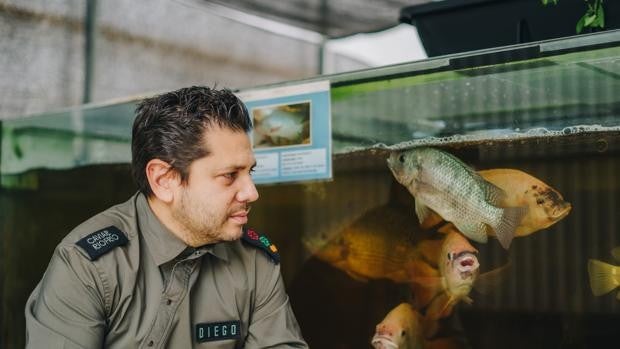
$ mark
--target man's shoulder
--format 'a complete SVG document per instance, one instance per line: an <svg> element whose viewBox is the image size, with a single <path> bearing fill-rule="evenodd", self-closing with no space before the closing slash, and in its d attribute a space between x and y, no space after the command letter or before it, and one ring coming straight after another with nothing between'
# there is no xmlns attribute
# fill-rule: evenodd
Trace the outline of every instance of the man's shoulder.
<svg viewBox="0 0 620 349"><path fill-rule="evenodd" d="M135 200L133 195L130 199L123 203L111 207L99 213L85 221L73 229L70 233L66 235L58 246L59 249L64 249L77 250L87 259L94 261L114 250L114 249L121 248L137 238Z"/></svg>
<svg viewBox="0 0 620 349"><path fill-rule="evenodd" d="M275 264L279 264L280 260L280 257L278 249L266 235L255 230L251 228L244 228L243 233L240 240L242 245L247 247L245 248L255 249L261 251L260 255L261 254L265 256L271 260Z"/></svg>
<svg viewBox="0 0 620 349"><path fill-rule="evenodd" d="M238 284L240 288L249 288L253 289L259 284L271 283L275 278L277 279L280 273L280 256L276 247L264 233L260 233L253 229L244 229L242 237L238 240L222 243L222 247L225 247L227 252L227 260L226 267L235 275L245 275L245 278L237 277L234 282Z"/></svg>

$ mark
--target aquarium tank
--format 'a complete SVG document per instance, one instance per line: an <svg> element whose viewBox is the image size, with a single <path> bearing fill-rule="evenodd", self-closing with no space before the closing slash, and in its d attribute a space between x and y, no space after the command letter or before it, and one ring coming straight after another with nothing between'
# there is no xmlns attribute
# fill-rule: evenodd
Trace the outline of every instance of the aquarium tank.
<svg viewBox="0 0 620 349"><path fill-rule="evenodd" d="M332 175L330 179L258 185L261 197L254 206L248 224L269 236L281 253L282 272L290 299L304 336L311 348L609 348L618 346L620 322L620 84L620 31L606 32L437 57L421 61L278 84L284 87L314 81L329 81ZM0 157L0 348L24 347L24 303L43 273L55 246L78 223L112 205L124 201L137 190L130 177L130 130L138 97L110 104L90 105L2 121Z"/></svg>

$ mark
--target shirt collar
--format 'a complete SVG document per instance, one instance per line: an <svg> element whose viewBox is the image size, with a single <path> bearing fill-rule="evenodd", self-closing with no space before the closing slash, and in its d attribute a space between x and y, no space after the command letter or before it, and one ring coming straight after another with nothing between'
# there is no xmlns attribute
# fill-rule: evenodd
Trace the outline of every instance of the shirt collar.
<svg viewBox="0 0 620 349"><path fill-rule="evenodd" d="M174 259L184 253L188 253L188 248L191 254L195 251L203 251L226 261L228 260L228 256L226 243L220 243L194 248L188 246L165 227L156 216L150 207L146 198L142 193L139 193L136 202L138 214L138 223L140 231L151 253L156 264L159 266Z"/></svg>
<svg viewBox="0 0 620 349"><path fill-rule="evenodd" d="M228 242L220 242L220 243L201 246L195 248L187 246L185 250L179 255L180 259L187 259L197 258L202 256L206 253L210 254L216 257L225 261L228 261L228 254L227 250Z"/></svg>

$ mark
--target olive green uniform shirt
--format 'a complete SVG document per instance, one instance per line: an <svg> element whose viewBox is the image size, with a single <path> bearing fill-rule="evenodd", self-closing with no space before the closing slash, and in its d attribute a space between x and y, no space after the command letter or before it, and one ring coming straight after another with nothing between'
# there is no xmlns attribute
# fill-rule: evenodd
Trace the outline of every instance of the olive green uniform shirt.
<svg viewBox="0 0 620 349"><path fill-rule="evenodd" d="M273 262L265 251L240 241L219 243L196 249L189 247L171 233L159 222L142 194L136 194L129 201L111 208L95 216L74 229L57 247L42 279L30 296L26 306L27 348L300 348L307 348L291 308L281 277L279 264ZM126 235L128 240L125 245L115 247L92 261L86 250L75 244L92 233L113 225Z"/></svg>

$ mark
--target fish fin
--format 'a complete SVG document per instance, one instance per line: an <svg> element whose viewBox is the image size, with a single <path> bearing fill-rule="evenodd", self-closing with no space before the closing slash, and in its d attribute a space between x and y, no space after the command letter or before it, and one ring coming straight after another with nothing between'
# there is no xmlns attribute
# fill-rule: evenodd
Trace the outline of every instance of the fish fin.
<svg viewBox="0 0 620 349"><path fill-rule="evenodd" d="M504 265L500 267L487 272L481 274L477 277L475 282L473 286L476 291L480 293L485 295L489 295L495 289L500 286L500 284L504 282L508 275L509 270L511 267L511 263L509 262Z"/></svg>
<svg viewBox="0 0 620 349"><path fill-rule="evenodd" d="M620 246L613 248L612 251L613 252L611 252L613 256L616 260L616 261L620 262Z"/></svg>
<svg viewBox="0 0 620 349"><path fill-rule="evenodd" d="M461 165L465 171L469 174L476 180L484 180L480 174L476 171L474 167L467 164L463 161L455 156L451 154L450 153L450 157L451 157L456 161L461 164Z"/></svg>
<svg viewBox="0 0 620 349"><path fill-rule="evenodd" d="M439 225L443 222L443 218L440 215L433 211L434 210L428 209L432 212L427 216L423 222L420 222L420 227L424 230L429 230Z"/></svg>
<svg viewBox="0 0 620 349"><path fill-rule="evenodd" d="M503 209L503 211L500 222L497 227L492 227L498 240L504 249L508 249L514 237L516 230L525 214L527 214L528 209L524 206L525 207L508 207Z"/></svg>
<svg viewBox="0 0 620 349"><path fill-rule="evenodd" d="M470 305L473 304L473 299L471 297L467 296L466 296L462 298L464 299L463 300L465 303Z"/></svg>
<svg viewBox="0 0 620 349"><path fill-rule="evenodd" d="M423 224L431 215L432 214L432 210L425 205L421 203L417 198L415 201L415 211L420 223Z"/></svg>
<svg viewBox="0 0 620 349"><path fill-rule="evenodd" d="M502 207L502 203L506 198L507 194L503 189L493 183L489 181L478 172L471 169L470 174L480 187L484 188L485 194L485 200L493 206Z"/></svg>
<svg viewBox="0 0 620 349"><path fill-rule="evenodd" d="M502 207L502 203L506 197L506 192L502 189L494 184L486 180L482 177L479 178L484 182L483 187L486 189L485 196L486 201L492 205L498 207Z"/></svg>
<svg viewBox="0 0 620 349"><path fill-rule="evenodd" d="M452 313L456 300L451 296L445 293L443 293L434 299L426 311L426 316L431 320L436 320L447 317Z"/></svg>
<svg viewBox="0 0 620 349"><path fill-rule="evenodd" d="M610 292L619 286L618 276L620 273L620 268L616 266L593 259L590 259L588 263L588 270L590 278L590 284L592 291L595 296L600 296Z"/></svg>
<svg viewBox="0 0 620 349"><path fill-rule="evenodd" d="M478 222L468 223L462 222L458 224L455 221L454 224L459 231L469 238L477 242L482 243L486 243L488 239L487 228L486 224L482 222Z"/></svg>

